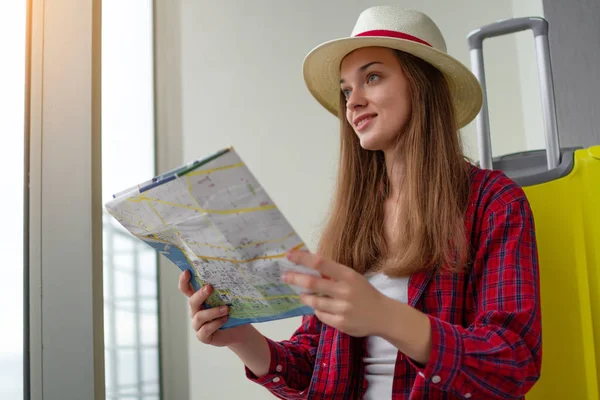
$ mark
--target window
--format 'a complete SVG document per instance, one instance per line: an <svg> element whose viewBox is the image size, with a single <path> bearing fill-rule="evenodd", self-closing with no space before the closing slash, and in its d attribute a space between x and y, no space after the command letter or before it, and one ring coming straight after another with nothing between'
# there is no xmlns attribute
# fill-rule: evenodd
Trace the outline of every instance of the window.
<svg viewBox="0 0 600 400"><path fill-rule="evenodd" d="M2 52L2 61L0 67L0 134L3 143L0 147L0 167L3 172L0 206L3 211L2 223L3 227L0 231L0 247L2 255L2 278L0 282L0 327L0 398L10 400L23 398L24 316L24 261L23 257L24 193L24 114L26 31L26 0L0 2L0 48Z"/></svg>
<svg viewBox="0 0 600 400"><path fill-rule="evenodd" d="M152 177L155 172L153 54L152 0L103 0L102 16L102 103L103 205L117 192ZM157 256L155 251L122 228L106 211L103 218L105 377L107 399L131 399L148 400L160 398L158 327L157 272Z"/></svg>

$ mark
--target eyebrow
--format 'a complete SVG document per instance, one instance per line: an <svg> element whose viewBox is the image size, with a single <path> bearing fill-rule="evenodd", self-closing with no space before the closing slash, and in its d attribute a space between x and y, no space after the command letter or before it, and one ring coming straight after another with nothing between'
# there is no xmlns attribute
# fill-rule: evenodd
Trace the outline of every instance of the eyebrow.
<svg viewBox="0 0 600 400"><path fill-rule="evenodd" d="M376 61L372 61L374 62L370 62L360 67L358 70L361 72L365 71L366 69L375 64L383 64L382 62ZM343 84L345 82L344 79L341 79L340 82L340 84Z"/></svg>

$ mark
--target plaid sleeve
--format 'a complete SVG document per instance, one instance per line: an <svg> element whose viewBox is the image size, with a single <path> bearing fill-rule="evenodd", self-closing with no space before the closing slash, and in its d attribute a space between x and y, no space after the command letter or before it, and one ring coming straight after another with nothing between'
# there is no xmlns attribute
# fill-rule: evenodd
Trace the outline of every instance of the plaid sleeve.
<svg viewBox="0 0 600 400"><path fill-rule="evenodd" d="M475 321L467 327L452 324L430 316L432 348L429 361L424 368L413 363L422 378L444 390L468 397L492 399L511 398L524 396L539 378L541 366L541 319L539 295L539 271L533 219L529 205L524 195L514 197L489 213L482 226L480 246L471 272L474 288L476 315Z"/></svg>
<svg viewBox="0 0 600 400"><path fill-rule="evenodd" d="M268 374L259 378L246 367L245 368L247 378L263 386L276 396L283 399L306 399L313 371L315 357L319 342L322 323L313 315L309 315L302 318L302 324L296 331L289 340L277 342L267 338L267 342L271 353L271 360Z"/></svg>

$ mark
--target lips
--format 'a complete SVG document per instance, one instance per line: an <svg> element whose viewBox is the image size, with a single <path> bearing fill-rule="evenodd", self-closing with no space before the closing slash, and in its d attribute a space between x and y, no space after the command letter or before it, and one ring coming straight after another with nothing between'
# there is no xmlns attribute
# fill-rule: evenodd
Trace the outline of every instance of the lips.
<svg viewBox="0 0 600 400"><path fill-rule="evenodd" d="M359 116L353 120L353 125L354 125L356 129L360 129L373 119L373 118L377 116L377 114L372 113L370 114L364 114Z"/></svg>

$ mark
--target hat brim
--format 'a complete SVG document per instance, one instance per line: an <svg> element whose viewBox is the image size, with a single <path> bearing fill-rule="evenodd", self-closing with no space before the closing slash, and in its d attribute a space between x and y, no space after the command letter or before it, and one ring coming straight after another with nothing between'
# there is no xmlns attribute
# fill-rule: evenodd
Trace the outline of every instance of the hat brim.
<svg viewBox="0 0 600 400"><path fill-rule="evenodd" d="M447 80L452 97L452 101L455 109L458 127L461 128L470 123L477 115L481 109L483 98L481 86L472 72L462 63L446 53L425 45L408 40L377 36L375 37L356 37L337 39L326 42L313 49L304 59L303 68L303 76L308 89L318 102L335 116L339 114L340 83L339 71L341 62L346 55L359 48L375 46L401 50L420 58L434 66L443 73Z"/></svg>

